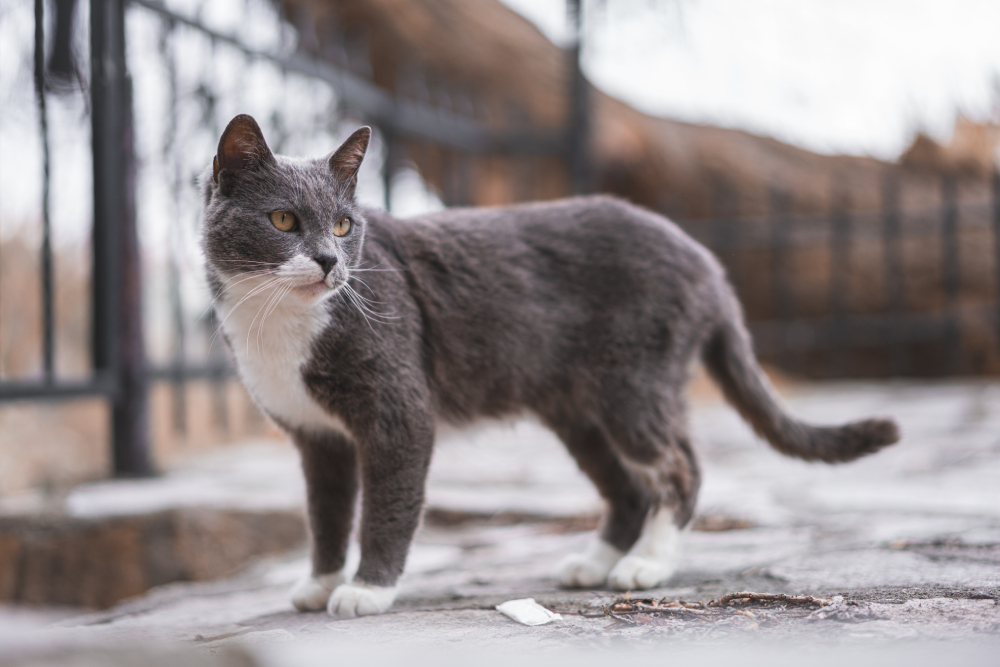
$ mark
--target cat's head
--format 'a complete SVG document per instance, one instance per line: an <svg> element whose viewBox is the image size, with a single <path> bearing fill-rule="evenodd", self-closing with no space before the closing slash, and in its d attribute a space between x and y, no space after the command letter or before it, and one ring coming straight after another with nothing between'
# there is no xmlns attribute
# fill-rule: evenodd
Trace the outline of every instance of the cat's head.
<svg viewBox="0 0 1000 667"><path fill-rule="evenodd" d="M358 128L338 149L323 159L296 159L272 154L256 121L249 115L237 115L229 124L221 137L211 169L203 177L205 212L202 243L209 275L217 289L228 283L261 284L265 282L289 287L288 293L311 303L328 297L347 281L349 268L359 263L366 222L354 196L358 172L372 133L369 127Z"/></svg>

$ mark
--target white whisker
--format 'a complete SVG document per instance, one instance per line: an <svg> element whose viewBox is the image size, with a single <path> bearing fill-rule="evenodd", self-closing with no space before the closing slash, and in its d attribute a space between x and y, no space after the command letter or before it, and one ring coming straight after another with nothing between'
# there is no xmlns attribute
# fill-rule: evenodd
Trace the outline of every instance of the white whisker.
<svg viewBox="0 0 1000 667"><path fill-rule="evenodd" d="M228 262L244 264L251 264L273 266L280 266L280 263L274 262L265 262L252 260L236 259L216 259L210 261L215 262Z"/></svg>
<svg viewBox="0 0 1000 667"><path fill-rule="evenodd" d="M352 292L363 305L367 306L366 310L371 314L389 320L400 319L400 317L395 315L395 311L383 312L375 309L379 305L384 305L384 303L379 301L373 301L366 298L361 295L354 289L350 288Z"/></svg>
<svg viewBox="0 0 1000 667"><path fill-rule="evenodd" d="M344 287L346 288L344 291L347 296L352 302L363 317L371 330L375 335L380 337L372 325L368 317L358 302L354 299L353 292L345 282Z"/></svg>
<svg viewBox="0 0 1000 667"><path fill-rule="evenodd" d="M271 293L249 324L247 334L247 354L249 357L249 342L251 333L255 322L258 316L260 316L262 311L267 307L270 301L275 295L277 291ZM291 280L288 278L279 278L269 284L269 288L276 288Z"/></svg>
<svg viewBox="0 0 1000 667"><path fill-rule="evenodd" d="M220 292L219 296L220 296L233 287L253 278L269 275L277 273L278 269L261 269L237 275L230 278L222 283L227 286Z"/></svg>
<svg viewBox="0 0 1000 667"><path fill-rule="evenodd" d="M231 289L237 285L248 280L259 277L276 273L278 271L269 269L267 270L258 270L244 273L233 276L220 282L225 286L218 294L214 296L204 312L198 317L199 323L204 317L210 313L218 301Z"/></svg>
<svg viewBox="0 0 1000 667"><path fill-rule="evenodd" d="M258 330L256 340L258 351L258 358L262 356L260 349L260 344L262 329L264 322L272 304L283 289L285 285L280 283L275 286L274 291L268 296L261 308L251 321L248 327L247 340L247 353L249 357L249 340L253 327L255 320L261 315L261 320L257 327ZM260 314L263 309L263 315Z"/></svg>
<svg viewBox="0 0 1000 667"><path fill-rule="evenodd" d="M364 300L364 302L370 305L385 305L386 302L378 301L376 292L373 289L368 283L359 277L352 275L349 271L349 278L357 281L365 287L371 293L374 298L370 299L362 296L357 290L353 290L356 294Z"/></svg>
<svg viewBox="0 0 1000 667"><path fill-rule="evenodd" d="M221 331L224 324L229 318L238 308L242 304L249 299L268 288L280 278L272 278L263 284L253 288L237 302L222 321L218 325L212 337L209 342L209 349Z"/></svg>
<svg viewBox="0 0 1000 667"><path fill-rule="evenodd" d="M279 291L278 295L273 301L270 307L265 312L258 327L257 343L259 356L260 356L260 347L263 336L263 328L266 318L275 311L280 302L294 287L294 285L289 284L282 287Z"/></svg>
<svg viewBox="0 0 1000 667"><path fill-rule="evenodd" d="M399 319L399 317L391 315L384 314L374 310L366 305L366 300L357 293L350 285L345 283L344 286L349 296L360 310L364 313L370 316L377 321L387 324L392 324L394 319Z"/></svg>
<svg viewBox="0 0 1000 667"><path fill-rule="evenodd" d="M372 297L378 297L374 291L364 280L357 276L351 275L350 277L357 281L361 284L374 296Z"/></svg>
<svg viewBox="0 0 1000 667"><path fill-rule="evenodd" d="M348 270L351 272L371 271L394 272L401 272L406 269L386 268L379 268L383 265L381 263L371 267L354 267Z"/></svg>

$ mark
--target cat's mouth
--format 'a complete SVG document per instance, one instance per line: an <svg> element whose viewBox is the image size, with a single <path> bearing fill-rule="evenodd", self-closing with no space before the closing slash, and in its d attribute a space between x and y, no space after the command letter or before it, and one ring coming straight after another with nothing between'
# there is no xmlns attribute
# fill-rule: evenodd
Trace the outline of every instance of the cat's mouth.
<svg viewBox="0 0 1000 667"><path fill-rule="evenodd" d="M311 297L317 297L331 290L330 286L323 280L319 280L311 283L297 286L296 289L297 290L304 295Z"/></svg>

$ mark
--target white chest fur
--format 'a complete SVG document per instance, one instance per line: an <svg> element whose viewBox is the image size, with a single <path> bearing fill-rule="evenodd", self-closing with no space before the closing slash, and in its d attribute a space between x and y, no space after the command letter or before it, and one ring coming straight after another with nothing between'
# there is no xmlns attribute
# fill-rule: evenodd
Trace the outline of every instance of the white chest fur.
<svg viewBox="0 0 1000 667"><path fill-rule="evenodd" d="M248 390L263 409L289 427L311 431L335 430L350 435L340 417L323 409L309 394L304 383L302 371L311 358L313 342L330 321L324 302L309 303L285 291L284 286L262 287L265 281L247 280L229 290L220 298L217 307L222 326L232 346L240 374Z"/></svg>

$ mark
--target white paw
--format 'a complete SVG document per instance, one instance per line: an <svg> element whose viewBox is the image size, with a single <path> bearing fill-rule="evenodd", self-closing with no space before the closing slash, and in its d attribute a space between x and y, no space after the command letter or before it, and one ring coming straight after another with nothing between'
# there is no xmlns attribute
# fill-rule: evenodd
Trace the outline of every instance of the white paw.
<svg viewBox="0 0 1000 667"><path fill-rule="evenodd" d="M560 586L570 588L590 588L602 585L607 579L609 570L599 563L593 561L583 554L571 554L562 560L558 566L558 578Z"/></svg>
<svg viewBox="0 0 1000 667"><path fill-rule="evenodd" d="M315 576L309 575L294 586L291 592L292 604L300 611L318 611L326 608L329 599L334 590L346 580L340 571L328 574Z"/></svg>
<svg viewBox="0 0 1000 667"><path fill-rule="evenodd" d="M571 588L590 588L602 585L607 581L608 574L617 561L622 557L623 553L599 539L595 539L584 553L572 554L564 558L559 564L557 570L558 579L561 586Z"/></svg>
<svg viewBox="0 0 1000 667"><path fill-rule="evenodd" d="M340 618L351 618L360 616L381 614L391 606L398 592L398 586L390 587L371 586L359 583L343 584L336 588L329 600L328 611L330 615Z"/></svg>
<svg viewBox="0 0 1000 667"><path fill-rule="evenodd" d="M674 572L675 566L672 561L665 562L642 557L629 555L620 560L611 571L607 579L611 587L620 590L640 590L653 588L665 582Z"/></svg>

